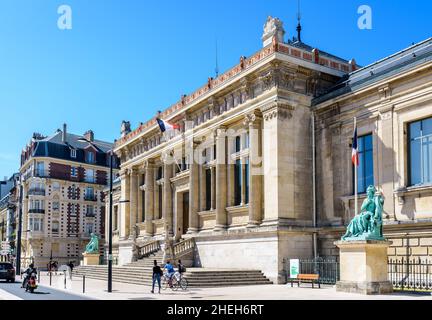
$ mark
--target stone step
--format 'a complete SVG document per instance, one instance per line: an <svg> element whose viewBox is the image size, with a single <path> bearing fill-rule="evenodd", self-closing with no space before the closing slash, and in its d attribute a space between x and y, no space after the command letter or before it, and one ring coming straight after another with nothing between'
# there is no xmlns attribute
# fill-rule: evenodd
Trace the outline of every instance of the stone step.
<svg viewBox="0 0 432 320"><path fill-rule="evenodd" d="M240 279L236 281L205 281L195 282L189 279L188 278L188 283L190 287L207 287L230 286L256 285L272 284L272 282L267 279L252 279L248 280ZM133 279L119 278L113 277L114 282L135 284L136 285L144 285L151 286L152 284L151 280L138 281ZM100 275L96 275L88 278L93 279L102 280L106 281L108 278Z"/></svg>
<svg viewBox="0 0 432 320"><path fill-rule="evenodd" d="M198 268L200 269L189 269L184 275L191 287L212 287L225 286L244 285L267 284L273 283L265 277L261 271L257 270L209 270ZM130 267L118 267L113 269L113 281L117 282L147 285L151 285L152 272L151 269L136 268ZM106 266L81 266L74 270L74 275L79 277L84 275L88 278L92 279L107 280L107 270Z"/></svg>

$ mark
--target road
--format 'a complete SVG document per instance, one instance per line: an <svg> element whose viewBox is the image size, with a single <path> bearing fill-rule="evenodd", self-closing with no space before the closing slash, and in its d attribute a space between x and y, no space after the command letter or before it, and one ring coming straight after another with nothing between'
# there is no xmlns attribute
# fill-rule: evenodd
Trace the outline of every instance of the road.
<svg viewBox="0 0 432 320"><path fill-rule="evenodd" d="M17 281L14 283L7 283L0 279L0 299L8 300L8 297L2 297L2 291L7 293L7 294L15 296L23 300L91 300L91 299L77 295L68 293L48 287L44 286L39 286L33 294L28 292L21 288L21 283L19 277L17 277Z"/></svg>

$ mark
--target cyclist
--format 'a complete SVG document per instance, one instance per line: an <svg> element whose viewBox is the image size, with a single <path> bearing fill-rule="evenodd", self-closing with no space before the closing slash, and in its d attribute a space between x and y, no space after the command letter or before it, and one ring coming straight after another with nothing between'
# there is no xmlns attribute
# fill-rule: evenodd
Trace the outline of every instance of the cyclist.
<svg viewBox="0 0 432 320"><path fill-rule="evenodd" d="M175 273L175 271L173 265L169 262L171 261L167 261L167 262L164 267L167 273L168 281L168 282L171 288L172 286L172 278Z"/></svg>

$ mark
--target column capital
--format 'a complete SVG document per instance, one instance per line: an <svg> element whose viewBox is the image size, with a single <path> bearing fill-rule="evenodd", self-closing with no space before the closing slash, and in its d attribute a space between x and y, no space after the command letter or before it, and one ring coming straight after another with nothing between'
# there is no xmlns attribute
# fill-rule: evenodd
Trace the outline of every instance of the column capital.
<svg viewBox="0 0 432 320"><path fill-rule="evenodd" d="M251 126L259 124L262 118L262 115L260 111L259 110L255 110L245 115L243 123L246 126Z"/></svg>
<svg viewBox="0 0 432 320"><path fill-rule="evenodd" d="M268 121L274 118L287 119L291 119L292 117L292 112L293 112L295 108L291 105L285 102L279 101L280 100L275 100L275 101L261 107L261 111L263 115L264 120Z"/></svg>

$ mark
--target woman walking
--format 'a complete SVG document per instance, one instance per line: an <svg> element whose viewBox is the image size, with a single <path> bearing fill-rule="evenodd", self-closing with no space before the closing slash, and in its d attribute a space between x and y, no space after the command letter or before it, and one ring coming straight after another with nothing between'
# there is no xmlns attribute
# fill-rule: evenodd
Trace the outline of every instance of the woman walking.
<svg viewBox="0 0 432 320"><path fill-rule="evenodd" d="M160 266L157 265L157 260L154 260L153 274L152 277L152 288L151 293L155 293L154 292L155 283L157 280L159 289L159 293L160 295L161 285L161 276L163 273L160 267Z"/></svg>

